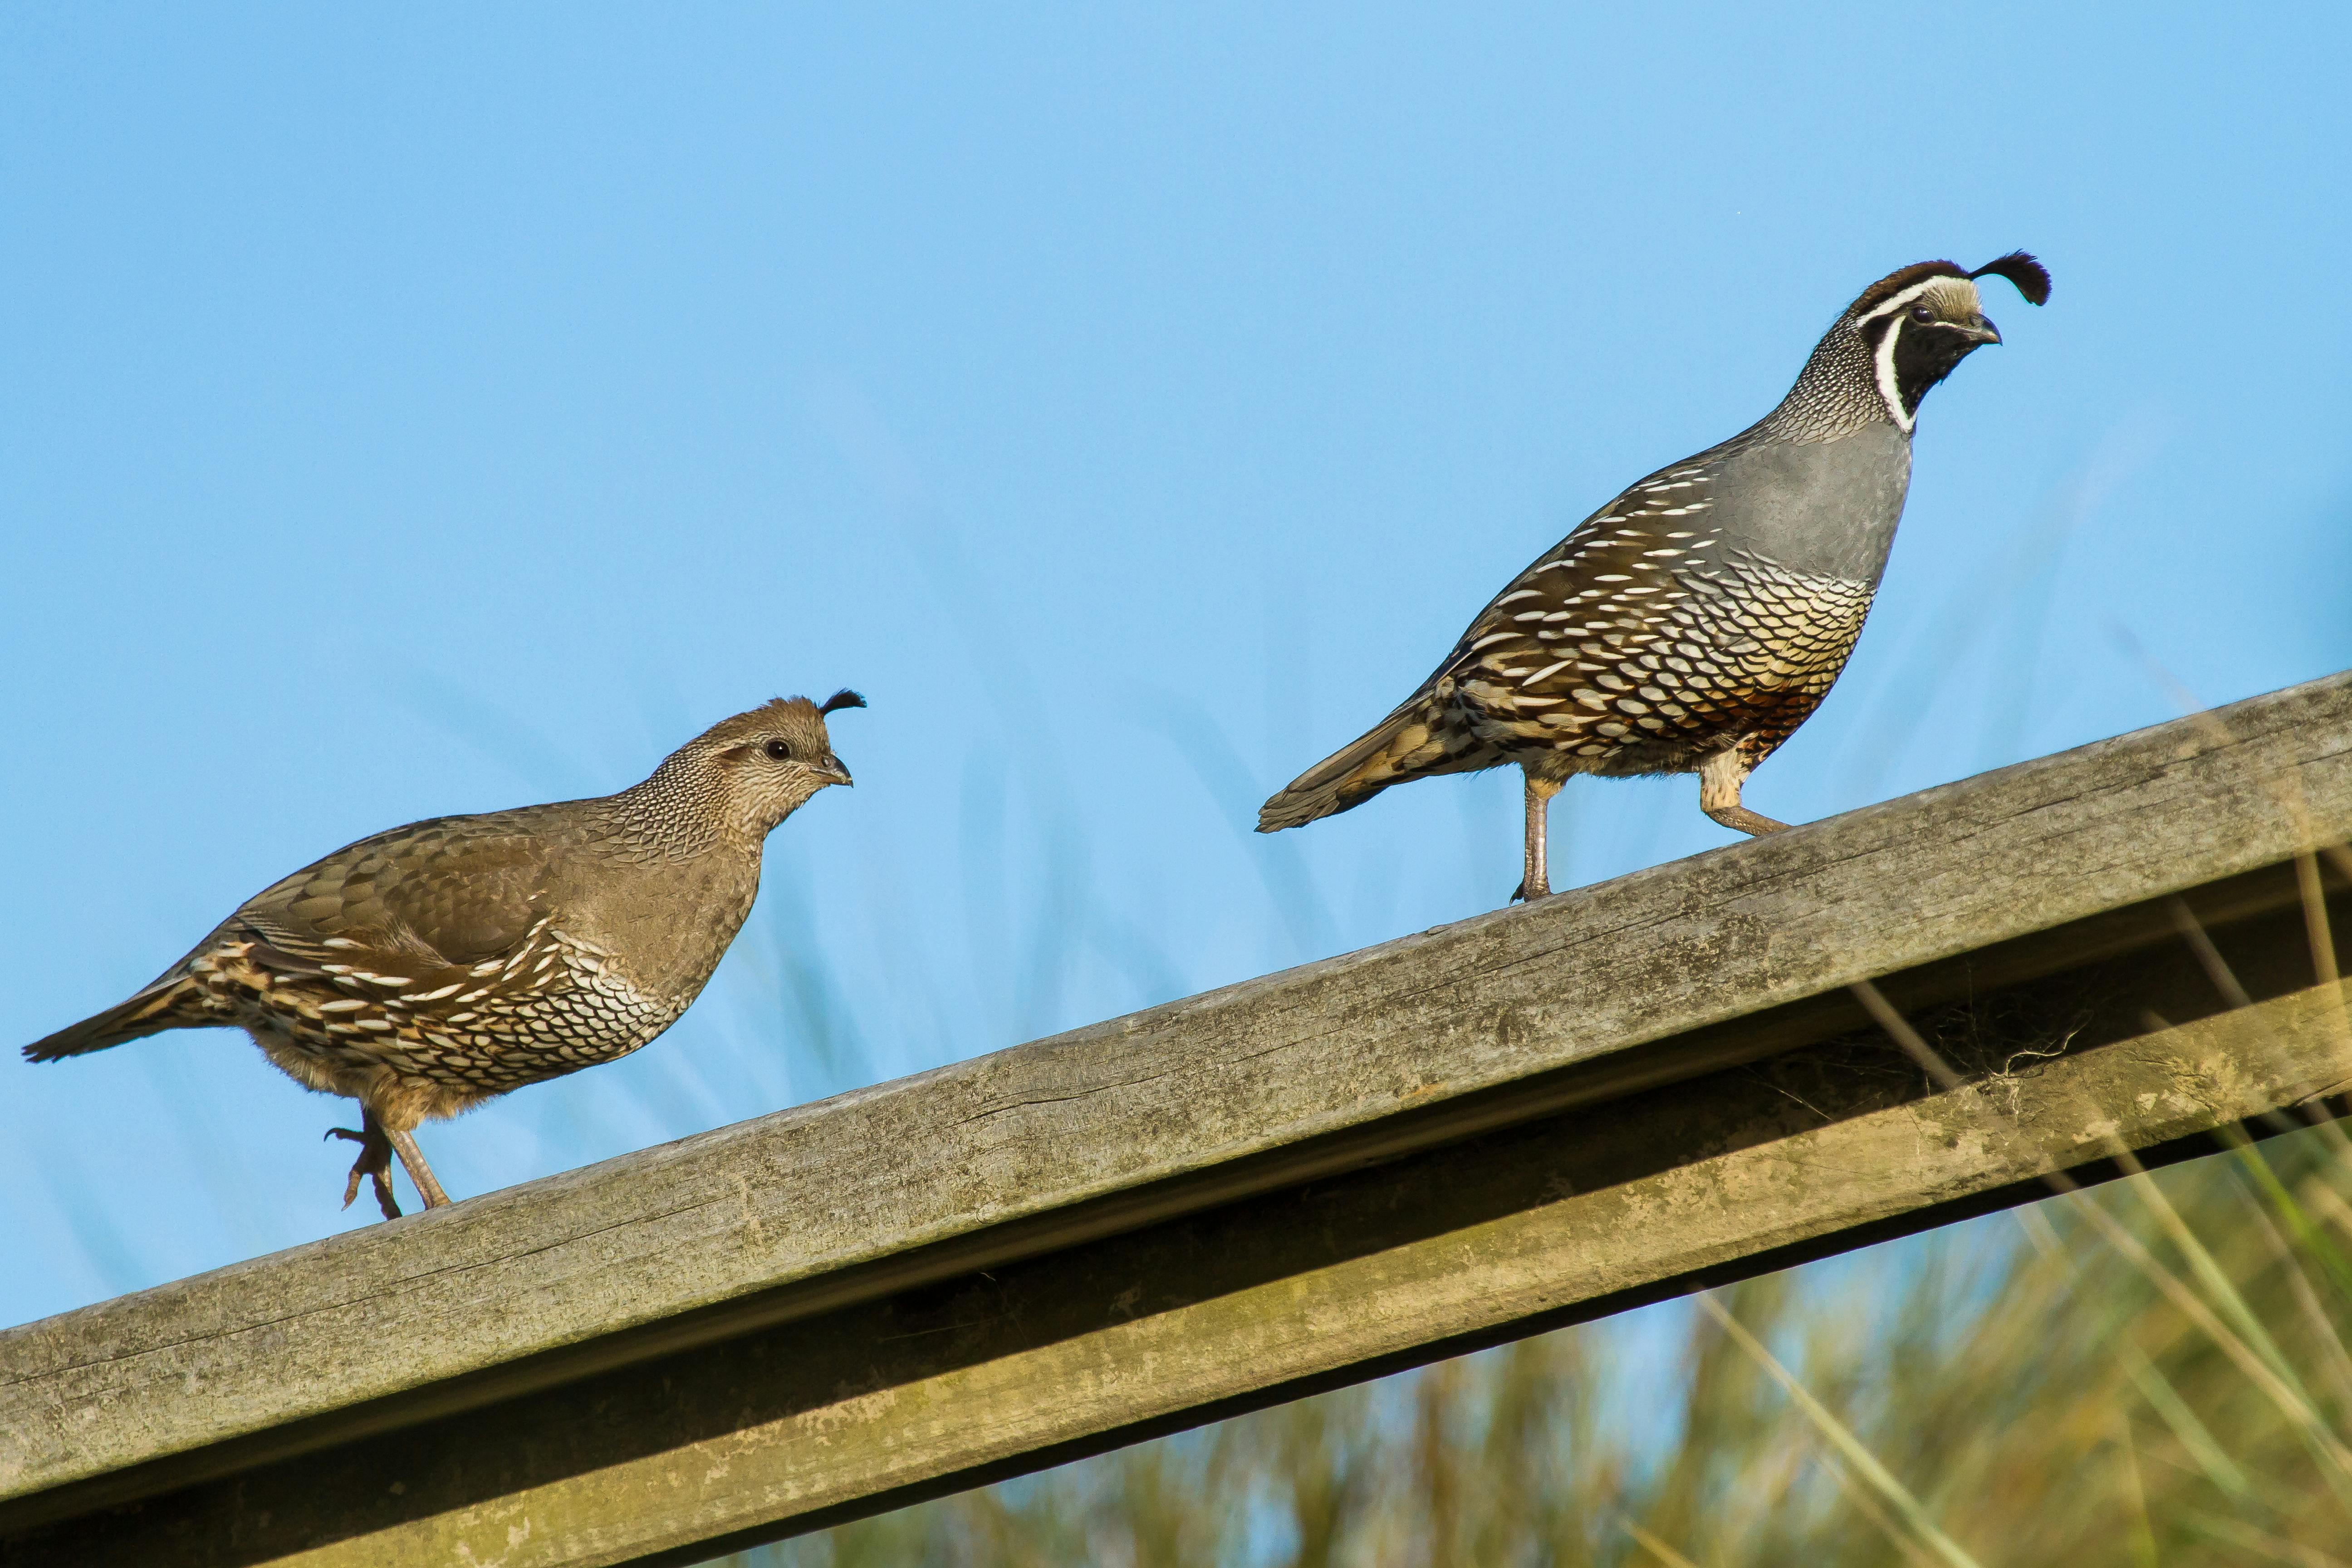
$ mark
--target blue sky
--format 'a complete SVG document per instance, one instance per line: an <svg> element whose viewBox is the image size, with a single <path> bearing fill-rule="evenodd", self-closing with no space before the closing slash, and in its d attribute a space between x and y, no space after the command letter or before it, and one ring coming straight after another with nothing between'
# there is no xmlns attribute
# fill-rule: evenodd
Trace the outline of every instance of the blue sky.
<svg viewBox="0 0 2352 1568"><path fill-rule="evenodd" d="M0 16L0 873L14 941L0 1037L27 1041L121 998L262 885L348 840L404 820L623 787L708 722L781 691L865 690L834 733L856 775L778 832L760 910L702 1003L646 1052L420 1134L453 1194L484 1190L1496 906L1517 878L1516 775L1432 782L1273 840L1245 831L1259 800L1403 697L1499 584L1623 484L1762 414L1845 300L1900 263L2033 248L2057 279L2044 310L1988 289L2009 343L1972 358L1925 407L1909 510L1884 592L1845 681L1748 790L1758 810L1800 821L2163 719L2175 709L2158 670L2221 702L2352 664L2347 401L2346 13L1986 5L1957 9L1562 8L16 7ZM349 1106L299 1091L237 1036L208 1031L44 1068L0 1058L0 1321L18 1321L367 1221L337 1210ZM1555 879L1580 883L1727 843L1679 781L1574 784L1555 808Z"/></svg>

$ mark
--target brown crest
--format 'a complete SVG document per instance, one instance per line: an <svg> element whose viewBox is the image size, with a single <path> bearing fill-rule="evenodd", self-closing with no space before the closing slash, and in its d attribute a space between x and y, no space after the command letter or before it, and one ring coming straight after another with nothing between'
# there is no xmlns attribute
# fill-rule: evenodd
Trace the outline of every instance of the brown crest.
<svg viewBox="0 0 2352 1568"><path fill-rule="evenodd" d="M1931 260L1910 265L1886 276L1864 291L1846 310L1849 318L1861 318L1902 291L1928 279L1940 276L1966 279L1969 275L1956 264L1948 260Z"/></svg>

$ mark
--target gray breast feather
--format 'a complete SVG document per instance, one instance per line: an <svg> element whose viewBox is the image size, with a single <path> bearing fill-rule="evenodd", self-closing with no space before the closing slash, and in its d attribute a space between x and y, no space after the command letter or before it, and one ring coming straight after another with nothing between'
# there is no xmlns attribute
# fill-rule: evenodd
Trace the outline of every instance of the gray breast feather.
<svg viewBox="0 0 2352 1568"><path fill-rule="evenodd" d="M1733 454L1722 461L1712 487L1713 523L1720 531L1725 549L1752 551L1792 571L1875 585L1882 574L1906 496L1910 459L1909 439L1890 425L1876 424L1836 440L1808 443L1765 443Z"/></svg>

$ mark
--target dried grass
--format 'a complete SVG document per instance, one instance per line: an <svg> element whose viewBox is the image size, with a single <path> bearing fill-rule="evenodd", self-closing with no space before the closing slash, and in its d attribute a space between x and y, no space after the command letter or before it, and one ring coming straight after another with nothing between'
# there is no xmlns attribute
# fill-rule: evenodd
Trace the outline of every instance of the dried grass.
<svg viewBox="0 0 2352 1568"><path fill-rule="evenodd" d="M1645 1564L1853 1568L1887 1563L2211 1568L2261 1562L2352 1568L2352 1514L2334 1471L2352 1431L2352 1392L2345 1374L2352 1288L2333 1226L2352 1206L2352 1163L2316 1128L1990 1218L1727 1289L1699 1310L1683 1301L1514 1344L730 1559L741 1568L1255 1564L1612 1568Z"/></svg>

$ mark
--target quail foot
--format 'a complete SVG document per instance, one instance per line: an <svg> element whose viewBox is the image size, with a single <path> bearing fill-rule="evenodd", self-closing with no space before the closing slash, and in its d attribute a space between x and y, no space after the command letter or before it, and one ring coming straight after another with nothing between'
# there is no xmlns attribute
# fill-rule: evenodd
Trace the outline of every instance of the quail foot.
<svg viewBox="0 0 2352 1568"><path fill-rule="evenodd" d="M1523 878L1514 900L1549 894L1545 818L1549 801L1570 775L1698 774L1702 810L1719 824L1756 836L1786 826L1742 805L1743 782L1821 703L1852 652L1884 570L1906 495L1914 425L1922 398L1972 350L2002 340L1984 313L1976 279L2000 276L2037 306L2050 295L2049 273L2030 255L2016 251L1970 271L1939 259L1905 267L1873 284L1835 319L1784 400L1761 420L1728 440L1653 473L1619 495L1517 576L1479 614L1436 671L1380 724L1265 802L1257 830L1270 833L1352 808L1391 785L1427 776L1518 764L1526 776Z"/></svg>
<svg viewBox="0 0 2352 1568"><path fill-rule="evenodd" d="M823 787L853 782L831 749L825 717L865 700L845 689L822 703L782 698L719 723L673 753L644 782L609 796L419 822L356 842L282 879L248 900L191 952L125 1002L24 1048L35 1062L83 1055L173 1027L241 1026L277 1066L307 1088L360 1100L362 1127L329 1132L361 1144L343 1195L347 1206L366 1179L387 1219L398 1215L389 1168L396 1154L428 1208L448 1203L412 1136L421 1121L455 1115L500 1093L623 1057L657 1037L689 1006L752 908L766 836Z"/></svg>

